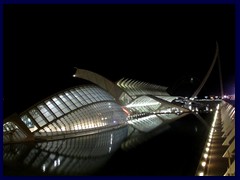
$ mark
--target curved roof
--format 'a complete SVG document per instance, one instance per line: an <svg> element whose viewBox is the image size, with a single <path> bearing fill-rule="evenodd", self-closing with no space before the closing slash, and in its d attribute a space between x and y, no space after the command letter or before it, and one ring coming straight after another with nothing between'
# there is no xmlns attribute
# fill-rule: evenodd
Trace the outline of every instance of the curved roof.
<svg viewBox="0 0 240 180"><path fill-rule="evenodd" d="M41 101L20 114L21 115L16 115L4 120L4 124L3 128L4 134L4 142L11 142L24 140L41 139L48 140L74 137L76 133L82 135L99 132L100 129L105 130L114 126L125 126L127 123L132 125L142 131L147 131L162 124L163 121L175 119L176 114L179 114L189 112L188 110L172 103L171 102L176 98L169 95L166 91L167 87L152 84L128 79L122 79L116 84L101 76L93 72L81 69L77 69L75 76L88 80L100 86L91 85L74 87L55 94ZM122 107L118 103L126 105ZM127 118L124 110L128 114Z"/></svg>
<svg viewBox="0 0 240 180"><path fill-rule="evenodd" d="M3 128L5 136L4 137L5 142L22 139L29 135L29 132L26 133L26 126L34 136L39 138L43 137L48 138L55 136L61 138L67 134L83 132L90 130L98 129L102 127L114 126L125 123L126 116L121 107L115 102L113 97L101 88L93 85L89 85L87 86L80 86L68 89L58 93L34 105L19 115L20 119L16 120L10 119L4 124ZM22 124L17 122L23 122ZM9 134L10 131L13 134Z"/></svg>
<svg viewBox="0 0 240 180"><path fill-rule="evenodd" d="M162 96L160 95L165 95L169 96L170 95L166 92L167 88L168 87L162 86L161 86L144 82L129 79L125 79L123 78L117 82L117 85L131 96L148 95L153 95L158 96L156 95Z"/></svg>
<svg viewBox="0 0 240 180"><path fill-rule="evenodd" d="M131 100L131 96L128 95L123 89L119 88L116 84L104 77L98 74L91 71L75 68L77 69L74 75L72 76L77 77L90 81L104 89L108 92L115 98L118 103L122 104L125 100L121 98L129 99L127 100L129 101Z"/></svg>

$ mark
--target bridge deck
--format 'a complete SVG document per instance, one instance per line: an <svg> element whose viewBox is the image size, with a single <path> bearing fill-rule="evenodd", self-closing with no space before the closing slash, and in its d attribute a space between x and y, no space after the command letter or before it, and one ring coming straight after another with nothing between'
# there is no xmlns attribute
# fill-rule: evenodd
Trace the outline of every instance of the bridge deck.
<svg viewBox="0 0 240 180"><path fill-rule="evenodd" d="M221 102L223 103L218 104L216 110L211 129L209 136L205 144L201 159L196 172L196 175L201 176L235 176L235 109L236 108L225 102Z"/></svg>
<svg viewBox="0 0 240 180"><path fill-rule="evenodd" d="M222 157L225 152L227 148L226 146L222 146L223 142L224 142L225 138L222 138L223 133L222 131L221 114L219 113L216 120L215 129L213 133L212 139L209 152L209 159L206 168L206 176L223 176L227 170L228 164L228 159Z"/></svg>

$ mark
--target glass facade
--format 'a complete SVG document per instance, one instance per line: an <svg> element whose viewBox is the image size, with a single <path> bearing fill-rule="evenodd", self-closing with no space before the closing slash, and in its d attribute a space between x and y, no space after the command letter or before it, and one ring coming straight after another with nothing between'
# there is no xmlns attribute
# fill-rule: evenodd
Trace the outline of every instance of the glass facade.
<svg viewBox="0 0 240 180"><path fill-rule="evenodd" d="M27 137L15 124L11 122L8 122L4 124L3 127L3 134L4 132L3 141L6 142L10 142L19 141Z"/></svg>
<svg viewBox="0 0 240 180"><path fill-rule="evenodd" d="M41 140L52 140L70 138L77 136L104 131L114 127L120 127L128 124L138 130L138 131L147 132L159 126L164 122L170 122L178 116L173 113L178 113L183 112L184 108L179 107L173 104L172 101L177 98L169 95L166 91L167 87L152 84L128 79L121 79L116 85L112 84L103 84L107 80L92 73L89 73L94 77L87 77L92 80L99 79L100 87L95 85L87 85L70 88L64 91L58 93L42 101L31 107L19 115L20 119L29 130L31 134L25 133L28 136L33 136L33 138ZM9 133L4 133L4 142L14 141L13 138L7 138ZM15 132L10 130L15 138ZM118 90L118 93L113 92L115 86L115 90ZM23 141L25 139L21 136Z"/></svg>
<svg viewBox="0 0 240 180"><path fill-rule="evenodd" d="M77 133L84 133L90 131L95 131L103 128L107 128L113 126L124 125L126 121L126 115L123 111L120 105L117 104L112 96L108 93L102 89L96 86L92 85L88 85L86 86L81 86L72 88L54 95L51 97L40 102L36 105L30 108L26 111L20 114L20 119L33 134L35 138L52 139L55 137L63 138L70 134ZM4 124L4 137L4 142L14 141L16 139L9 139L7 133L5 133L8 130L15 134L16 133L10 130L13 128L18 129L18 127L13 125L9 122L8 124ZM25 138L21 135L22 139Z"/></svg>

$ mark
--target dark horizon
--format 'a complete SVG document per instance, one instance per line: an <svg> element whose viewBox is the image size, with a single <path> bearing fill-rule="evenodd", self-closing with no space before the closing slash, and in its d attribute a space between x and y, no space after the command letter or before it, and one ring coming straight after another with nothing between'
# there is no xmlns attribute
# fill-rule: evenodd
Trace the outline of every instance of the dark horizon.
<svg viewBox="0 0 240 180"><path fill-rule="evenodd" d="M211 65L214 55L217 41L219 45L224 90L225 94L235 93L232 89L235 85L235 13L233 5L4 5L4 117L15 112L19 113L39 101L61 90L80 84L85 81L71 77L75 71L74 67L82 68L96 72L112 81L116 81L124 77L159 85L170 87L182 82L192 87L198 86ZM220 92L217 62L213 71L204 87L200 93L202 95L210 95ZM192 76L196 84L192 86L190 80Z"/></svg>

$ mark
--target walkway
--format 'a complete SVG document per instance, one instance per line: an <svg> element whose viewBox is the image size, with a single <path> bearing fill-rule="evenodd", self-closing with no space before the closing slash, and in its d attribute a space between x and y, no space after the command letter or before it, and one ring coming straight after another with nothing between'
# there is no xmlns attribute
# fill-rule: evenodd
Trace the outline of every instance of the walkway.
<svg viewBox="0 0 240 180"><path fill-rule="evenodd" d="M223 101L217 106L214 118L210 132L204 148L196 174L198 176L231 176L235 175L235 107Z"/></svg>

